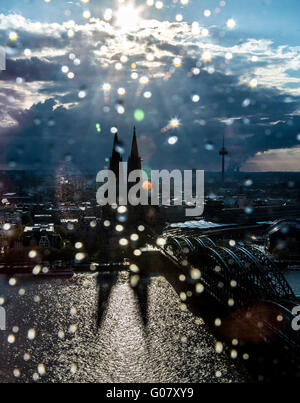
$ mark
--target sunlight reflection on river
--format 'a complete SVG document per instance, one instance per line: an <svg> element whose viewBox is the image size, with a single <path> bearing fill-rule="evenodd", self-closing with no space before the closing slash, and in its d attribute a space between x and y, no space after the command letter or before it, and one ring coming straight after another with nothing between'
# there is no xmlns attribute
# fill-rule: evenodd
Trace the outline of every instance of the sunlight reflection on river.
<svg viewBox="0 0 300 403"><path fill-rule="evenodd" d="M113 285L105 312L97 325L98 303L97 274L77 274L71 279L62 279L18 277L15 286L8 285L7 278L1 276L0 301L7 311L7 330L0 332L1 351L0 356L0 381L81 382L196 382L211 381L215 382L244 381L243 376L239 375L232 362L223 354L217 354L214 349L216 341L203 322L187 311L182 311L180 300L174 290L164 277L156 276L141 280L148 283L148 320L146 325L141 317L140 305L134 292L128 282L128 273L123 272L116 274L99 274L98 283L106 285ZM34 340L27 337L29 329L35 329L36 333ZM113 284L114 275L116 280Z"/></svg>

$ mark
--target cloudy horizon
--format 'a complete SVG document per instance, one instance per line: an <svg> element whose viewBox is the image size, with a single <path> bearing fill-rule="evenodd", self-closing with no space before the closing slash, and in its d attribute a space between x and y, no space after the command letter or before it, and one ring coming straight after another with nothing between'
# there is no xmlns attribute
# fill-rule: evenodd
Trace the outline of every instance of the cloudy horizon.
<svg viewBox="0 0 300 403"><path fill-rule="evenodd" d="M219 150L224 136L229 155L227 166L245 171L300 171L300 45L297 41L297 11L300 7L295 0L284 6L279 0L255 0L241 8L239 1L202 1L200 8L197 0L159 1L109 1L85 0L72 2L53 0L11 1L9 5L0 0L0 44L6 49L6 70L0 72L0 96L1 108L0 135L2 148L0 161L1 167L56 167L68 160L81 170L105 167L111 152L113 134L117 129L124 144L124 155L128 154L133 126L137 126L139 146L145 166L151 168L220 170Z"/></svg>

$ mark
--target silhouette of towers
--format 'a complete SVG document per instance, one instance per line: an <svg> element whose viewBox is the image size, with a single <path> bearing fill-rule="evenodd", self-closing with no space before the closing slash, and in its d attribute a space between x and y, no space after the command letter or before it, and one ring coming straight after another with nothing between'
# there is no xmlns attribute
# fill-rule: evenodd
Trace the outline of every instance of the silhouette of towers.
<svg viewBox="0 0 300 403"><path fill-rule="evenodd" d="M225 149L224 139L224 135L223 138L223 146L220 151L219 154L222 158L222 180L224 183L225 173L225 156L227 156L229 154L226 148Z"/></svg>
<svg viewBox="0 0 300 403"><path fill-rule="evenodd" d="M139 154L137 142L136 129L134 126L134 129L132 143L131 152L128 158L128 174L135 170L142 170L142 160ZM120 151L121 143L119 140L118 133L116 133L114 139L112 154L110 160L109 169L115 173L117 179L119 180L119 165L123 160Z"/></svg>
<svg viewBox="0 0 300 403"><path fill-rule="evenodd" d="M123 162L122 161L122 158L119 150L120 146L120 144L118 136L118 132L115 134L113 146L112 155L110 159L110 170L114 172L116 176L116 178L119 178L119 163Z"/></svg>
<svg viewBox="0 0 300 403"><path fill-rule="evenodd" d="M132 142L131 150L130 154L128 158L127 169L126 173L126 167L120 165L123 161L121 154L122 152L122 143L119 139L118 133L115 134L114 139L112 154L110 159L109 168L114 173L116 177L117 191L117 204L122 204L124 200L124 194L119 194L119 184L126 186L122 189L127 189L127 193L135 183L125 183L128 179L130 173L134 171L142 171L142 160L139 154L138 146L137 141L136 128L134 127Z"/></svg>
<svg viewBox="0 0 300 403"><path fill-rule="evenodd" d="M142 168L142 159L140 158L138 149L136 133L136 129L134 126L133 138L132 142L131 153L128 159L128 174L133 171L136 170L141 170Z"/></svg>
<svg viewBox="0 0 300 403"><path fill-rule="evenodd" d="M132 141L131 152L128 158L128 171L127 176L128 180L131 172L136 171L142 171L142 160L139 154L137 142L136 129L134 126L133 136ZM138 221L142 220L144 215L144 209L142 205L132 206L129 203L128 207L128 211L129 215L128 220L133 226ZM128 181L128 194L135 184ZM140 194L140 191L137 192Z"/></svg>

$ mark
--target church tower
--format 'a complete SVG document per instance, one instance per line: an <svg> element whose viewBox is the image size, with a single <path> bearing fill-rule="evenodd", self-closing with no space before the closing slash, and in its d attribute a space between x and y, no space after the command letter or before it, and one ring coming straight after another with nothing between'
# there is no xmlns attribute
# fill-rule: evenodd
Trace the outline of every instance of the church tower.
<svg viewBox="0 0 300 403"><path fill-rule="evenodd" d="M118 177L119 179L119 163L123 162L122 161L122 158L120 152L118 151L118 147L120 147L120 145L118 137L118 132L115 134L113 146L112 155L110 159L110 164L109 169L115 173L117 179Z"/></svg>
<svg viewBox="0 0 300 403"><path fill-rule="evenodd" d="M128 176L129 174L129 173L135 170L142 170L142 159L140 158L138 149L136 133L136 128L134 127L133 139L132 142L131 153L128 159Z"/></svg>

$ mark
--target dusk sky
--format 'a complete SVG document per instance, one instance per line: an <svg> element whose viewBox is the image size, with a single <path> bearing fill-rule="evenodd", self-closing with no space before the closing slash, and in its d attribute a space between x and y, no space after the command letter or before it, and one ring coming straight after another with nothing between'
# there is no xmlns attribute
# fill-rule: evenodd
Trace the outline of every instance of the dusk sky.
<svg viewBox="0 0 300 403"><path fill-rule="evenodd" d="M113 135L117 128L124 143L124 158L128 155L133 126L137 127L139 145L145 166L151 168L220 170L219 152L223 135L230 155L227 165L247 171L300 171L300 4L299 0L284 2L280 0L153 0L117 0L113 1L91 0L66 1L62 0L0 0L0 45L6 49L6 70L0 72L0 91L1 113L0 130L1 144L0 163L2 168L18 169L43 167L56 169L65 161L71 162L78 170L103 169L111 152Z"/></svg>

